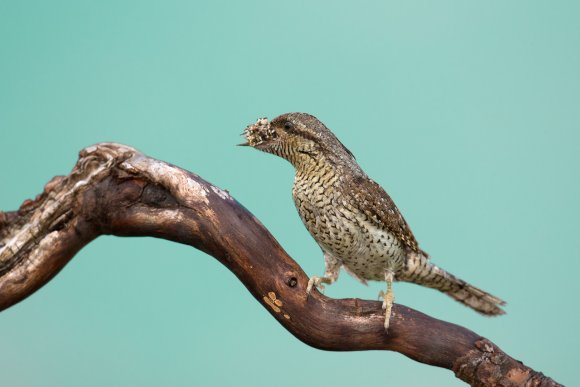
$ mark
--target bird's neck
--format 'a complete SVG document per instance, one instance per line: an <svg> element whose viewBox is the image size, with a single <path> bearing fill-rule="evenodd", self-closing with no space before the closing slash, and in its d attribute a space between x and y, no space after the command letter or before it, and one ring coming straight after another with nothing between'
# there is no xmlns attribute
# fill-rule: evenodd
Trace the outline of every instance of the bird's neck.
<svg viewBox="0 0 580 387"><path fill-rule="evenodd" d="M313 155L311 154L302 154L290 161L294 165L296 172L296 180L306 180L319 179L324 176L337 175L337 164L332 161L332 159L321 153Z"/></svg>

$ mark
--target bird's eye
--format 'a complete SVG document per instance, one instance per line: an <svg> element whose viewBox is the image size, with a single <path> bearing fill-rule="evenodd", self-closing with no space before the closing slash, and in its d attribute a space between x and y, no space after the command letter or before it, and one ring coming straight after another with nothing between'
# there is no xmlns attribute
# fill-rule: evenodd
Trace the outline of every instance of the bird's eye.
<svg viewBox="0 0 580 387"><path fill-rule="evenodd" d="M287 131L292 129L293 128L293 124L291 122L287 121L284 124L284 129L287 130Z"/></svg>

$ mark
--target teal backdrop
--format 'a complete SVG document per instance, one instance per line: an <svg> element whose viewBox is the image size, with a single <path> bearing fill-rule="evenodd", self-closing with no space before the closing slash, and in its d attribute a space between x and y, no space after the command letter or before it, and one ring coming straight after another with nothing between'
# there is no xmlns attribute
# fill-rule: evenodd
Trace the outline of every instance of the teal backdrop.
<svg viewBox="0 0 580 387"><path fill-rule="evenodd" d="M322 253L300 222L291 199L292 167L282 159L238 146L242 129L257 118L292 111L310 112L323 120L352 151L365 171L390 192L422 245L441 266L508 301L506 317L485 318L433 290L401 283L394 287L397 301L436 317L460 324L488 337L514 357L570 386L578 381L578 305L580 257L579 235L580 7L578 1L286 1L0 1L0 210L15 210L24 199L34 197L53 175L69 173L81 148L100 141L117 141L192 171L228 191L259 218L309 275L323 273ZM156 239L102 237L84 248L51 282L29 298L0 314L0 385L76 387L127 386L462 386L450 371L426 366L392 352L330 353L310 348L285 331L226 268L210 257L187 246ZM382 283L364 287L344 274L326 295L375 299Z"/></svg>

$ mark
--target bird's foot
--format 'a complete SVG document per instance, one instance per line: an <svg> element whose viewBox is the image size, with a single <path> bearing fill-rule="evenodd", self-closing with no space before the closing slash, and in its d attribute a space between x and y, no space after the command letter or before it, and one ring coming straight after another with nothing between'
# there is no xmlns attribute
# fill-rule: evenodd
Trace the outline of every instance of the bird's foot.
<svg viewBox="0 0 580 387"><path fill-rule="evenodd" d="M386 293L382 290L380 290L378 294L377 298L380 302L381 300L383 301L382 308L384 311L386 307L385 301L384 301Z"/></svg>
<svg viewBox="0 0 580 387"><path fill-rule="evenodd" d="M392 307L394 300L394 294L392 288L392 284L394 276L392 272L388 271L385 276L385 279L387 283L387 292L380 291L379 296L383 298L382 309L385 310L385 316L384 327L385 331L388 331L392 309Z"/></svg>
<svg viewBox="0 0 580 387"><path fill-rule="evenodd" d="M385 293L385 292L381 290L378 295L378 300L382 300L383 301L382 306L382 310L386 310L389 303L390 303L391 307L394 300L394 295L392 291L388 292Z"/></svg>
<svg viewBox="0 0 580 387"><path fill-rule="evenodd" d="M314 288L318 289L321 293L323 293L325 288L323 284L324 283L328 284L332 283L332 279L327 277L324 277L312 276L309 280L306 291L308 296L310 294L313 288Z"/></svg>
<svg viewBox="0 0 580 387"><path fill-rule="evenodd" d="M382 292L380 293L383 298L383 300L382 309L385 310L385 318L384 325L385 331L387 331L389 327L391 314L392 314L392 307L394 299L393 293L391 288L387 293Z"/></svg>

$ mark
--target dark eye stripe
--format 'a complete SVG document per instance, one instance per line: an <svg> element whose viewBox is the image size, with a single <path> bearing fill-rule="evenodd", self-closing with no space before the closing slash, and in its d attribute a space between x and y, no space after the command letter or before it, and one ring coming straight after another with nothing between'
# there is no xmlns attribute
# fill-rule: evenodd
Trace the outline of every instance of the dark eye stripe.
<svg viewBox="0 0 580 387"><path fill-rule="evenodd" d="M314 134L310 133L307 129L305 130L300 127L296 127L291 121L285 121L282 127L287 133L291 133L312 141L316 143L320 141Z"/></svg>

